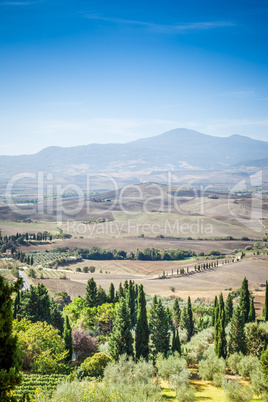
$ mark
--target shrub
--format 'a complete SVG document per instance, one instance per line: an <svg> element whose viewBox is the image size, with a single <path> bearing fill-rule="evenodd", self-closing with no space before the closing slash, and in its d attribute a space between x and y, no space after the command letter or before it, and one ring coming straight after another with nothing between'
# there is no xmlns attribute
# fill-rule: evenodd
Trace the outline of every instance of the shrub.
<svg viewBox="0 0 268 402"><path fill-rule="evenodd" d="M89 269L90 272L93 273L95 272L95 267L94 266L90 266Z"/></svg>
<svg viewBox="0 0 268 402"><path fill-rule="evenodd" d="M76 272L81 272L81 268L79 267L77 267L76 270Z"/></svg>
<svg viewBox="0 0 268 402"><path fill-rule="evenodd" d="M199 374L202 379L212 381L215 386L220 386L225 374L226 369L226 365L224 359L222 358L218 358L215 353L213 348L210 348L204 356L204 360L203 358L199 363Z"/></svg>
<svg viewBox="0 0 268 402"><path fill-rule="evenodd" d="M116 400L119 401L143 402L148 401L161 401L162 399L159 387L154 383L153 378L155 374L155 369L152 363L141 360L135 364L132 358L125 355L121 355L118 361L109 363L105 368L103 381L105 388L115 391L117 396Z"/></svg>
<svg viewBox="0 0 268 402"><path fill-rule="evenodd" d="M175 388L183 384L188 383L191 375L190 371L187 370L187 365L185 359L181 358L177 352L175 352L174 355L170 355L168 358L164 358L162 354L157 354L156 365L157 369L160 376L165 380L169 380L173 384Z"/></svg>
<svg viewBox="0 0 268 402"><path fill-rule="evenodd" d="M251 323L246 324L245 329L245 334L248 353L253 356L258 356L259 358L263 350L267 347L268 343L268 327L263 323L259 325L255 322Z"/></svg>
<svg viewBox="0 0 268 402"><path fill-rule="evenodd" d="M103 374L105 368L109 362L112 362L112 359L107 355L103 353L97 353L93 355L93 356L86 359L84 361L81 365L78 370L78 378L81 379L85 377L101 377Z"/></svg>
<svg viewBox="0 0 268 402"><path fill-rule="evenodd" d="M183 402L193 402L196 400L195 395L195 389L192 387L190 387L185 385L183 386L182 386L176 390L176 397L178 401Z"/></svg>
<svg viewBox="0 0 268 402"><path fill-rule="evenodd" d="M114 384L120 383L124 387L128 384L132 385L136 383L142 384L149 383L152 379L155 374L155 369L153 366L153 364L142 359L136 363L134 362L132 358L126 355L121 355L118 361L109 363L106 367L104 371L104 382L110 386Z"/></svg>
<svg viewBox="0 0 268 402"><path fill-rule="evenodd" d="M89 268L86 266L85 265L82 269L84 273L88 273L89 272Z"/></svg>
<svg viewBox="0 0 268 402"><path fill-rule="evenodd" d="M250 377L252 371L259 371L261 370L261 366L259 361L257 357L250 356L246 356L242 358L238 364L238 373L245 379L249 377Z"/></svg>
<svg viewBox="0 0 268 402"><path fill-rule="evenodd" d="M257 395L262 395L262 399L265 400L266 393L268 398L268 384L267 379L264 373L259 370L256 371L252 371L250 374L250 379L253 392Z"/></svg>
<svg viewBox="0 0 268 402"><path fill-rule="evenodd" d="M240 353L234 352L236 353L232 354L228 357L227 364L229 368L233 374L238 374L239 370L238 365L243 357L242 353Z"/></svg>
<svg viewBox="0 0 268 402"><path fill-rule="evenodd" d="M251 389L247 386L243 387L238 381L234 380L225 380L224 379L223 384L224 391L230 401L238 402L241 401L249 401L251 400L253 395Z"/></svg>

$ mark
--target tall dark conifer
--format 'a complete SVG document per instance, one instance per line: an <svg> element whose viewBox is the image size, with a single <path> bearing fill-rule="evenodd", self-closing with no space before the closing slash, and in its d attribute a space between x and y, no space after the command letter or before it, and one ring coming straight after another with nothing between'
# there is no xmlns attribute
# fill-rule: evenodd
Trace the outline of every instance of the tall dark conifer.
<svg viewBox="0 0 268 402"><path fill-rule="evenodd" d="M51 323L55 329L58 329L61 335L62 335L64 327L64 320L61 312L60 311L56 302L52 297L50 300L50 309Z"/></svg>
<svg viewBox="0 0 268 402"><path fill-rule="evenodd" d="M87 283L86 289L85 300L85 307L91 308L96 306L97 304L97 287L96 283L93 278L90 278Z"/></svg>
<svg viewBox="0 0 268 402"><path fill-rule="evenodd" d="M173 306L173 312L172 310L173 316L173 322L175 329L177 329L179 325L180 322L181 312L179 304L178 298L175 298Z"/></svg>
<svg viewBox="0 0 268 402"><path fill-rule="evenodd" d="M63 338L65 345L65 347L68 352L68 354L66 358L67 363L71 363L72 361L73 350L72 331L70 325L68 316L66 314L64 321L64 327Z"/></svg>
<svg viewBox="0 0 268 402"><path fill-rule="evenodd" d="M263 316L265 321L268 321L268 281L266 281L265 292L265 302L263 310Z"/></svg>
<svg viewBox="0 0 268 402"><path fill-rule="evenodd" d="M248 322L255 322L256 316L255 312L254 301L253 297L251 297L250 308L248 318Z"/></svg>
<svg viewBox="0 0 268 402"><path fill-rule="evenodd" d="M225 307L225 314L226 326L229 323L232 317L233 313L233 302L231 294L229 293L226 300Z"/></svg>
<svg viewBox="0 0 268 402"><path fill-rule="evenodd" d="M143 285L141 284L139 287L137 302L138 308L136 329L135 344L136 360L140 359L140 357L148 358L149 350L149 330L147 318L145 293L144 295Z"/></svg>
<svg viewBox="0 0 268 402"><path fill-rule="evenodd" d="M136 321L136 302L135 295L136 295L134 283L132 280L130 280L128 286L126 296L126 300L130 311L131 323L132 327L135 325Z"/></svg>
<svg viewBox="0 0 268 402"><path fill-rule="evenodd" d="M20 291L18 290L22 282L20 279L15 283L9 285L7 281L0 275L0 400L4 402L10 401L9 393L14 387L20 383L21 379L20 371L22 362L18 348L17 338L12 333L12 322L13 318L12 309L12 293Z"/></svg>
<svg viewBox="0 0 268 402"><path fill-rule="evenodd" d="M248 321L248 317L250 308L250 295L248 287L248 281L246 277L245 277L242 282L239 304L241 311L244 316L245 323L249 322Z"/></svg>
<svg viewBox="0 0 268 402"><path fill-rule="evenodd" d="M166 356L169 349L169 337L170 339L168 318L166 312L162 304L161 299L158 300L154 297L150 313L150 322L149 326L151 338L151 345L152 343L151 349L154 356L158 353L162 353Z"/></svg>
<svg viewBox="0 0 268 402"><path fill-rule="evenodd" d="M112 333L109 340L109 351L111 356L114 360L118 360L120 355L125 354L132 356L133 354L133 338L131 332L131 323L129 307L126 303L125 298L121 298L118 307L116 311Z"/></svg>
<svg viewBox="0 0 268 402"><path fill-rule="evenodd" d="M187 333L188 331L188 340L192 339L191 338L194 334L194 325L192 309L191 304L191 300L189 296L188 295L187 306L188 324Z"/></svg>
<svg viewBox="0 0 268 402"><path fill-rule="evenodd" d="M179 332L177 328L176 330L174 326L173 328L173 332L172 343L172 352L179 352L177 353L181 354L181 345L180 341Z"/></svg>
<svg viewBox="0 0 268 402"><path fill-rule="evenodd" d="M234 311L233 316L231 320L231 323L229 336L228 353L230 354L241 352L244 354L246 353L246 345L244 328L245 324L243 313L240 306L238 305Z"/></svg>
<svg viewBox="0 0 268 402"><path fill-rule="evenodd" d="M218 299L217 294L214 299L213 309L212 314L212 323L213 327L215 323L215 317L216 309L218 305Z"/></svg>
<svg viewBox="0 0 268 402"><path fill-rule="evenodd" d="M109 303L114 303L115 301L115 289L113 284L112 281L109 288L108 299Z"/></svg>

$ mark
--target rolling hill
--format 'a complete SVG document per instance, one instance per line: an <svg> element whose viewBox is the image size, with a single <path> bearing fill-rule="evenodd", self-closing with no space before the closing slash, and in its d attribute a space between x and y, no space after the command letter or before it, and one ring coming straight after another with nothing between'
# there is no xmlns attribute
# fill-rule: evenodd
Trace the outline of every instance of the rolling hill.
<svg viewBox="0 0 268 402"><path fill-rule="evenodd" d="M70 176L75 177L83 176L87 173L115 173L122 178L124 172L128 172L129 176L141 177L143 173L157 174L171 170L182 172L222 171L235 168L237 170L244 164L248 167L250 161L267 160L268 150L268 142L256 140L244 136L236 135L225 137L217 137L204 134L191 130L180 128L169 131L157 136L142 139L122 144L92 144L67 148L61 147L48 147L33 155L7 156L0 156L0 183L7 182L12 175L23 172L36 172L40 170L53 173L54 177L63 178L68 182Z"/></svg>

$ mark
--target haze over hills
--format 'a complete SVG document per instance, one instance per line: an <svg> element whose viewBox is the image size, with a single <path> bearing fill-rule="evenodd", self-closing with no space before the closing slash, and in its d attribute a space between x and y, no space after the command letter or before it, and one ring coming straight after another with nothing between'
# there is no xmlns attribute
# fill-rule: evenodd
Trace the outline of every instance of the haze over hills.
<svg viewBox="0 0 268 402"><path fill-rule="evenodd" d="M0 156L0 179L2 183L7 181L14 174L24 172L35 172L39 170L50 172L59 177L77 176L92 172L97 173L115 173L120 175L124 172L151 172L152 174L169 171L209 171L237 169L241 166L248 168L252 166L264 168L268 166L268 142L255 140L245 136L233 135L226 137L217 137L182 128L178 128L153 137L146 138L122 144L92 144L67 148L61 147L48 147L33 155L9 156Z"/></svg>

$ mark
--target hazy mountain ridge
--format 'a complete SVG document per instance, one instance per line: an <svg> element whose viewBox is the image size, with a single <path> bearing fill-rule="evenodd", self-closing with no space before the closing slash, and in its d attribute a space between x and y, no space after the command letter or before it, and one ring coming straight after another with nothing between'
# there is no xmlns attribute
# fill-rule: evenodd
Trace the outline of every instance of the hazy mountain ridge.
<svg viewBox="0 0 268 402"><path fill-rule="evenodd" d="M215 137L186 129L175 129L154 137L141 139L124 144L92 144L67 148L52 146L32 155L8 156L0 156L0 175L6 177L19 172L43 170L60 175L74 175L92 172L101 172L142 171L146 170L157 171L194 169L199 170L221 170L240 165L250 166L250 160L254 161L253 166L258 166L257 161L263 160L261 167L268 166L268 142L256 140L244 136L234 135L227 137Z"/></svg>

